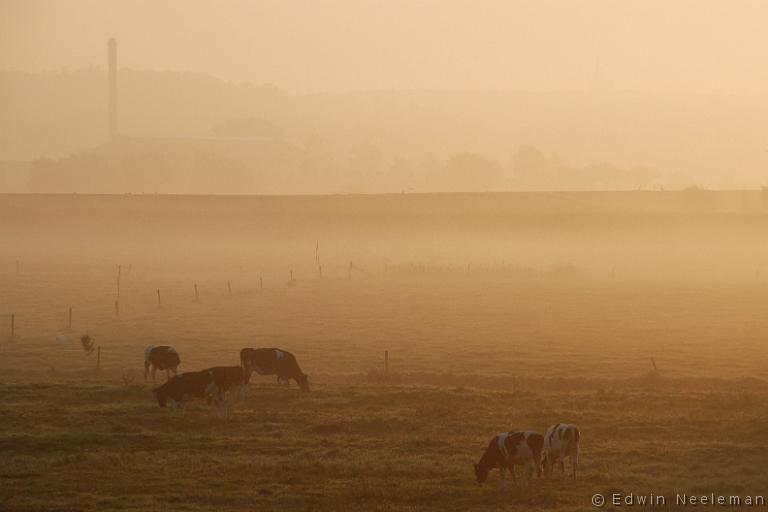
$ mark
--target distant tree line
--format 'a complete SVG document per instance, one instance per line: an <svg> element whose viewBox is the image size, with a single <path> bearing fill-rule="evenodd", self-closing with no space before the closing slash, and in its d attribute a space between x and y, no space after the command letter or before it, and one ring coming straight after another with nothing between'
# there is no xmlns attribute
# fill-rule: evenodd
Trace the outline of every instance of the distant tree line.
<svg viewBox="0 0 768 512"><path fill-rule="evenodd" d="M33 192L134 193L175 193L184 194L207 193L292 193L463 192L530 190L610 190L652 188L660 174L649 167L622 168L610 163L598 163L579 167L567 164L530 146L520 147L513 153L508 166L473 152L458 153L441 162L428 154L418 163L402 157L386 157L373 143L352 148L347 162L340 162L318 144L309 141L304 148L283 145L283 152L266 151L255 156L236 156L211 152L184 153L156 151L110 158L102 152L85 152L59 159L39 159L32 163L29 175L29 190ZM255 133L250 129L242 130L234 123L228 124L227 133ZM263 124L256 132L278 134L279 128Z"/></svg>

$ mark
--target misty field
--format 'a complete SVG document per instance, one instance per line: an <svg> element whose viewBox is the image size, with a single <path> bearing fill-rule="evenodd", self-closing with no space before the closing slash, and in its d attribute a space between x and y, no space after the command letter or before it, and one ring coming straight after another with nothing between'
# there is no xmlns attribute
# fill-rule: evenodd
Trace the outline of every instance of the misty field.
<svg viewBox="0 0 768 512"><path fill-rule="evenodd" d="M762 234L768 222L758 197L644 196L643 200L543 194L539 196L486 197L481 209L476 197L234 198L25 196L0 198L0 243L4 248L0 279L0 510L586 510L594 493L673 494L677 492L765 495L768 427L768 314L767 245ZM172 344L182 356L182 372L237 362L240 347L281 347L294 353L311 380L311 394L277 384L270 377L255 378L227 421L202 402L193 402L184 417L158 407L143 379L143 348L150 344ZM499 493L497 471L479 488L471 471L493 434L514 429L543 430L557 422L575 422L583 432L579 480L536 480ZM83 350L78 338L87 332L101 350L100 361Z"/></svg>

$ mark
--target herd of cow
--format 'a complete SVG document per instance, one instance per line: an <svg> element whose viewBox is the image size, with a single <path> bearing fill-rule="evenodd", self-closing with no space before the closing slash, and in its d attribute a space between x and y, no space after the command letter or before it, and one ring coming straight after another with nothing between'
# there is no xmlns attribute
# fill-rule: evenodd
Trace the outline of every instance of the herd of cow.
<svg viewBox="0 0 768 512"><path fill-rule="evenodd" d="M260 375L277 375L278 382L289 383L290 379L294 379L303 391L309 391L308 376L303 373L294 355L286 351L275 348L243 348L240 353L240 366L216 366L201 371L178 373L178 367L181 362L178 352L172 346L148 346L144 352L145 382L151 369L152 379L155 383L156 370L167 371L167 382L153 390L160 406L164 408L169 401L174 409L183 407L186 400L192 398L203 398L213 403L228 416L230 409L229 398L240 395L254 371Z"/></svg>
<svg viewBox="0 0 768 512"><path fill-rule="evenodd" d="M203 398L213 403L228 416L230 408L228 397L241 394L254 371L260 375L276 375L279 382L287 383L294 379L303 391L309 392L308 376L302 372L294 355L289 352L275 348L245 348L240 351L240 366L218 366L195 372L177 373L181 361L178 353L172 346L148 346L145 351L145 382L151 369L153 383L157 370L167 371L167 382L153 390L159 405L164 408L170 400L172 408L182 408L186 399L193 398ZM558 423L547 430L545 435L531 431L509 432L494 436L474 469L478 484L485 482L490 471L499 468L502 487L504 483L506 470L510 472L512 480L515 481L514 465L526 467L529 479L535 474L540 477L543 471L546 477L550 476L555 465L559 463L562 478L565 473L565 459L570 458L574 480L578 466L580 431L575 425Z"/></svg>
<svg viewBox="0 0 768 512"><path fill-rule="evenodd" d="M565 474L565 459L570 458L573 478L575 479L578 464L580 435L579 429L575 425L558 423L550 427L543 436L539 433L531 431L508 432L497 435L492 438L479 462L474 465L475 476L479 485L486 481L489 471L498 467L500 473L501 485L504 486L505 474L506 469L510 472L512 480L515 481L514 466L519 465L526 467L529 479L536 473L540 478L543 470L546 477L550 477L555 464L559 463L562 478Z"/></svg>

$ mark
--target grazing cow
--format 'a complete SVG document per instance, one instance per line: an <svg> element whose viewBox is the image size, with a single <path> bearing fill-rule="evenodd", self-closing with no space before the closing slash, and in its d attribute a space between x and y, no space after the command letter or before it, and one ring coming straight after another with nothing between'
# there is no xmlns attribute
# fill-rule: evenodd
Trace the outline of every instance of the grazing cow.
<svg viewBox="0 0 768 512"><path fill-rule="evenodd" d="M561 478L564 478L565 470L565 458L570 456L572 467L572 472L573 478L575 481L578 464L580 433L578 428L572 424L559 424L559 423L550 427L545 434L544 447L544 455L542 463L545 476L548 477L552 474L554 464L559 461L561 470Z"/></svg>
<svg viewBox="0 0 768 512"><path fill-rule="evenodd" d="M308 376L302 372L294 355L289 352L275 348L243 348L240 353L241 364L245 372L245 382L248 383L252 372L255 371L260 375L277 375L278 382L294 379L303 391L309 391Z"/></svg>
<svg viewBox="0 0 768 512"><path fill-rule="evenodd" d="M160 407L165 407L170 398L172 408L183 408L185 400L189 398L205 398L212 395L216 396L219 392L214 380L214 373L210 371L203 371L199 372L185 372L170 379L162 385L154 389L154 393Z"/></svg>
<svg viewBox="0 0 768 512"><path fill-rule="evenodd" d="M496 436L491 440L485 452L478 463L474 465L475 475L479 486L486 481L489 471L498 467L500 471L500 485L504 487L505 470L509 469L513 482L515 481L514 465L522 465L528 468L528 478L532 478L534 471L541 477L541 456L544 443L544 439L541 434L529 431L503 433Z"/></svg>
<svg viewBox="0 0 768 512"><path fill-rule="evenodd" d="M213 396L217 406L225 408L225 414L228 418L231 408L227 399L231 396L240 395L244 387L245 382L244 371L241 366L221 366L210 368L204 371L212 374L214 383L217 390L215 395Z"/></svg>
<svg viewBox="0 0 768 512"><path fill-rule="evenodd" d="M170 380L170 374L171 370L176 376L178 366L180 363L180 357L174 348L170 346L154 346L150 345L145 349L144 356L145 360L144 363L145 369L144 380L146 381L150 366L152 367L152 379L154 384L156 381L155 375L157 370L165 370L167 374L167 380Z"/></svg>

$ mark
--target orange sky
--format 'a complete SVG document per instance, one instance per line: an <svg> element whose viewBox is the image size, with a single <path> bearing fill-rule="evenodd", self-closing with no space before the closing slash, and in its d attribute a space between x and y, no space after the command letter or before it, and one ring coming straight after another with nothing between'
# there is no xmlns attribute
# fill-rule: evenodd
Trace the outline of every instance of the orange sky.
<svg viewBox="0 0 768 512"><path fill-rule="evenodd" d="M768 2L753 0L725 1L493 0L423 0L225 1L67 0L0 0L0 67L27 70L59 70L105 65L105 40L112 35L119 39L121 67L200 71L234 81L270 82L294 92L341 91L364 89L484 89L583 90L592 86L597 61L604 77L620 90L694 92L762 95L768 88Z"/></svg>

